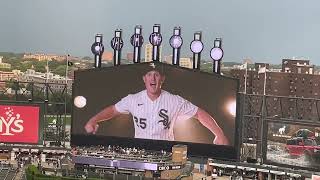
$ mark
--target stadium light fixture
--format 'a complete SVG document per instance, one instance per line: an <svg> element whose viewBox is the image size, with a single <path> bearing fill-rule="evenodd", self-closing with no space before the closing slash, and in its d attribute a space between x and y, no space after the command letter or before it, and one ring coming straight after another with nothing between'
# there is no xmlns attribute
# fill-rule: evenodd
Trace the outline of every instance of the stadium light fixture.
<svg viewBox="0 0 320 180"><path fill-rule="evenodd" d="M120 29L116 29L115 32L115 34L112 40L111 41L111 47L112 47L114 51L113 58L114 62L114 66L116 66L120 65L121 55L121 50L123 47L123 43L124 45L122 38L122 30Z"/></svg>
<svg viewBox="0 0 320 180"><path fill-rule="evenodd" d="M194 39L190 44L190 48L193 53L193 69L198 69L198 70L200 69L201 53L204 47L202 41L201 42L202 37L202 33L200 30L199 32L195 32L194 35Z"/></svg>
<svg viewBox="0 0 320 180"><path fill-rule="evenodd" d="M180 50L183 43L183 40L181 36L181 28L179 27L174 27L173 34L170 39L169 41L170 45L173 49L172 64L174 65L178 65L179 67L180 54Z"/></svg>
<svg viewBox="0 0 320 180"><path fill-rule="evenodd" d="M142 26L140 25L136 25L134 31L135 31L133 35L131 37L130 42L134 48L134 52L133 61L135 63L140 63L141 57L141 47L144 41L142 34Z"/></svg>
<svg viewBox="0 0 320 180"><path fill-rule="evenodd" d="M160 24L155 24L153 27L153 32L150 34L149 38L149 42L151 43L153 47L152 56L153 61L160 61L160 46L162 42L162 36L160 32L161 32Z"/></svg>
<svg viewBox="0 0 320 180"><path fill-rule="evenodd" d="M213 60L213 72L219 74L220 74L221 65L221 61L223 57L224 53L222 47L222 39L220 38L216 38L214 41L214 46L211 50L210 52L210 56Z"/></svg>
<svg viewBox="0 0 320 180"><path fill-rule="evenodd" d="M99 68L101 67L101 63L102 55L104 51L103 40L103 35L101 34L97 34L95 37L95 42L92 44L91 49L91 50L94 55L94 68Z"/></svg>

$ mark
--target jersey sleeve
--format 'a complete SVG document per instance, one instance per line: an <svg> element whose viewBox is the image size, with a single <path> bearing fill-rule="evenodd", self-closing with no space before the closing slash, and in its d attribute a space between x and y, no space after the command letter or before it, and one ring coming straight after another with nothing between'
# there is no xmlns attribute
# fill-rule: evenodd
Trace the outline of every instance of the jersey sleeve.
<svg viewBox="0 0 320 180"><path fill-rule="evenodd" d="M198 111L198 107L197 106L193 104L189 101L179 96L178 97L178 101L179 107L177 116L179 117L176 119L180 120L178 121L185 120L189 119L196 115L197 111Z"/></svg>
<svg viewBox="0 0 320 180"><path fill-rule="evenodd" d="M123 98L118 102L115 105L116 110L121 113L129 114L130 112L130 108L133 100L133 96L131 95L129 95Z"/></svg>

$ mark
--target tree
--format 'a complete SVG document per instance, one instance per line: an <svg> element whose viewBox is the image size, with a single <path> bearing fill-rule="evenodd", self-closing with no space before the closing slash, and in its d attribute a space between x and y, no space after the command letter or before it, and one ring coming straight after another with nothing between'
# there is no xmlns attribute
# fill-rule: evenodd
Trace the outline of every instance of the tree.
<svg viewBox="0 0 320 180"><path fill-rule="evenodd" d="M19 83L11 79L11 80L6 82L6 87L10 88L15 91L18 91L20 88Z"/></svg>
<svg viewBox="0 0 320 180"><path fill-rule="evenodd" d="M92 60L92 58L88 56L86 56L81 59L85 60Z"/></svg>
<svg viewBox="0 0 320 180"><path fill-rule="evenodd" d="M65 76L66 70L66 65L59 65L59 66L52 71L52 72L61 76Z"/></svg>

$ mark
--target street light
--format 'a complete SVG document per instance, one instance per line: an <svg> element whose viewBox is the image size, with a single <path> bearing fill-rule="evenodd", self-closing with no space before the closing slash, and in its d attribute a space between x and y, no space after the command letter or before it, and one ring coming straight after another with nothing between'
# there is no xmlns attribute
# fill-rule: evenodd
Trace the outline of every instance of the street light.
<svg viewBox="0 0 320 180"><path fill-rule="evenodd" d="M221 61L224 54L224 53L222 49L222 39L220 38L216 38L214 41L214 47L212 48L210 52L210 56L213 60L214 61L213 64L213 72L219 74L220 74Z"/></svg>
<svg viewBox="0 0 320 180"><path fill-rule="evenodd" d="M200 70L200 66L201 54L202 51L204 46L203 45L202 40L201 42L202 37L202 33L200 30L199 32L195 32L194 35L194 39L190 44L190 48L193 53L193 69L197 69Z"/></svg>
<svg viewBox="0 0 320 180"><path fill-rule="evenodd" d="M170 45L173 49L172 64L174 65L178 65L179 67L180 54L180 50L183 43L183 40L181 36L181 28L179 27L174 27L173 34L170 39L169 41Z"/></svg>
<svg viewBox="0 0 320 180"><path fill-rule="evenodd" d="M111 41L111 46L114 50L113 58L114 62L114 66L120 65L121 55L121 50L123 46L122 34L122 30L121 29L117 29L116 28L114 37Z"/></svg>
<svg viewBox="0 0 320 180"><path fill-rule="evenodd" d="M155 24L153 27L153 33L151 33L149 37L149 41L153 46L152 57L153 61L160 61L160 46L162 41L162 37L160 33L160 24Z"/></svg>
<svg viewBox="0 0 320 180"><path fill-rule="evenodd" d="M141 25L137 25L135 28L135 32L134 33L131 37L130 42L134 47L134 51L133 62L136 63L140 63L141 57L141 47L144 41L142 34L142 27Z"/></svg>
<svg viewBox="0 0 320 180"><path fill-rule="evenodd" d="M103 40L103 35L101 34L97 34L95 37L95 42L92 44L91 49L91 50L95 57L94 58L94 68L99 68L101 67L101 63L102 55L104 51Z"/></svg>

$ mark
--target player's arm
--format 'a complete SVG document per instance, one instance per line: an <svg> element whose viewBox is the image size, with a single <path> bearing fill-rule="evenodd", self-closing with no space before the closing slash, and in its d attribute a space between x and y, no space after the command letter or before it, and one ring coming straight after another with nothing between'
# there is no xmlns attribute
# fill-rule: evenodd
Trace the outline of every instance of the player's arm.
<svg viewBox="0 0 320 180"><path fill-rule="evenodd" d="M117 111L114 105L112 105L105 108L97 114L91 118L89 120L84 127L87 133L91 133L95 134L97 132L99 125L98 127L98 123L104 121L109 120L118 115L120 115L120 112Z"/></svg>
<svg viewBox="0 0 320 180"><path fill-rule="evenodd" d="M215 135L214 144L223 145L229 145L229 141L228 140L224 134L224 133L217 123L211 116L211 115L207 113L207 112L200 108L199 107L195 116L195 118L199 120L200 123L208 129Z"/></svg>

